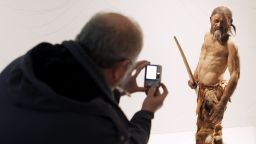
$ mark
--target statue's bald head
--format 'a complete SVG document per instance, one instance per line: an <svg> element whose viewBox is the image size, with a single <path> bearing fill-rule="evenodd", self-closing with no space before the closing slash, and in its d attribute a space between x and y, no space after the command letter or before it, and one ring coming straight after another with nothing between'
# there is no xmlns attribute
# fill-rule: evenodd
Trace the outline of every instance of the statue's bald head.
<svg viewBox="0 0 256 144"><path fill-rule="evenodd" d="M111 12L109 13L98 13L92 17L89 21L84 27L78 36L77 35L76 41L90 53L94 61L100 66L104 68L110 67L120 60L128 58L128 59L135 60L140 52L143 44L143 35L141 29L138 24L129 18L121 14Z"/></svg>

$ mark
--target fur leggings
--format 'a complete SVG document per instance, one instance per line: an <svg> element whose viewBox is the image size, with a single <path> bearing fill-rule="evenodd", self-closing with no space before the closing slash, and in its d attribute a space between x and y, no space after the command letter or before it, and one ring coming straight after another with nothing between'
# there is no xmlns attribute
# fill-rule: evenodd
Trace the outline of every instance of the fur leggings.
<svg viewBox="0 0 256 144"><path fill-rule="evenodd" d="M196 140L196 144L223 144L222 135L222 128L221 124L215 124L211 123L209 114L214 105L216 105L220 99L223 93L225 85L222 85L222 83L212 86L207 86L200 84L199 85L198 97L197 102L197 116L198 114L197 121L197 127Z"/></svg>

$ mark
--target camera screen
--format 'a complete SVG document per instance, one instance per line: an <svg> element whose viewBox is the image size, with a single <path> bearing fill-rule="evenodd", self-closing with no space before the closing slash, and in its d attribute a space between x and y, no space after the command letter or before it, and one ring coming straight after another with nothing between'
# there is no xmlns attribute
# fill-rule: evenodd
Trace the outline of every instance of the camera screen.
<svg viewBox="0 0 256 144"><path fill-rule="evenodd" d="M146 79L153 79L153 80L157 78L157 66L149 65L148 64L146 71L147 69L146 75Z"/></svg>

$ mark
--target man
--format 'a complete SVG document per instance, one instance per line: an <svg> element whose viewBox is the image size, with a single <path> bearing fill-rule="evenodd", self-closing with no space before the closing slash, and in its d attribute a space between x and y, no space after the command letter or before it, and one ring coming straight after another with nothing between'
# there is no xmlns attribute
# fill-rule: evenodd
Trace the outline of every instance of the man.
<svg viewBox="0 0 256 144"><path fill-rule="evenodd" d="M196 82L189 80L189 86L195 89L198 85L197 112L198 117L197 119L197 123L196 144L222 144L222 128L221 124L227 104L237 85L240 73L240 65L238 51L234 41L231 36L231 27L236 28L233 24L232 13L227 7L221 6L214 9L212 13L210 18L211 26L210 32L205 34L204 41L202 48L199 61L196 69L194 74L194 78ZM230 78L228 82L223 79L223 75L227 68L228 68L230 74Z"/></svg>
<svg viewBox="0 0 256 144"><path fill-rule="evenodd" d="M123 15L116 13L99 13L93 16L78 35L74 41L65 41L60 44L41 43L29 51L24 55L16 59L4 69L0 75L0 144L8 144L21 143L32 144L54 144L58 143L63 144L118 144L122 143L129 144L144 144L148 142L154 112L160 108L168 92L164 84L160 84L164 92L159 93L158 88L152 87L147 90L137 85L136 78L139 73L149 62L145 61L136 62L137 57L142 49L143 37L140 27L134 21ZM117 86L131 93L147 91L147 96L143 102L141 110L136 113L133 118L129 121L119 106L118 103L121 93L116 90ZM136 71L134 75L131 74L134 69Z"/></svg>

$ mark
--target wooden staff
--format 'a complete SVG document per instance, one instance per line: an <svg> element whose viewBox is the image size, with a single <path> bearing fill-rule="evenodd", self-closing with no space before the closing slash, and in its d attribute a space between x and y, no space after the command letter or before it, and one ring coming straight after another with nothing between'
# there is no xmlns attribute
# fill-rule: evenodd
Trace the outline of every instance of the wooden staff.
<svg viewBox="0 0 256 144"><path fill-rule="evenodd" d="M188 63L185 55L176 37L174 35L174 39L177 45L182 56L183 61L186 67L186 69L189 75L190 79L194 84L195 82L195 80L192 73Z"/></svg>

